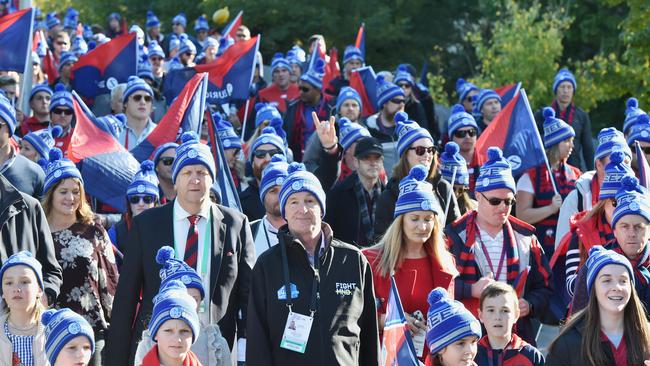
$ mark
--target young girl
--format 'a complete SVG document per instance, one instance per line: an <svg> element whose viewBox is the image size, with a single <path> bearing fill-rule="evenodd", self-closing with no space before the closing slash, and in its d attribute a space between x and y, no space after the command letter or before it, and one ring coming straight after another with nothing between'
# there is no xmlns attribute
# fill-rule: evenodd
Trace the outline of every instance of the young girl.
<svg viewBox="0 0 650 366"><path fill-rule="evenodd" d="M2 297L0 316L0 325L2 329L0 333L0 365L6 366L13 365L47 366L47 359L43 351L45 343L44 329L40 322L41 313L45 310L41 300L44 295L41 265L28 251L21 251L9 257L0 270L0 277L2 281L1 293Z"/></svg>
<svg viewBox="0 0 650 366"><path fill-rule="evenodd" d="M607 365L628 366L648 364L650 359L650 331L643 308L634 287L634 271L628 259L614 251L596 245L591 249L586 263L587 269L587 288L589 295L589 304L585 309L574 315L550 346L545 365L586 365L603 366Z"/></svg>
<svg viewBox="0 0 650 366"><path fill-rule="evenodd" d="M42 314L42 322L45 327L45 352L51 366L62 366L79 365L88 366L93 353L95 350L94 333L92 327L82 316L67 308L63 308L59 310L49 310Z"/></svg>
<svg viewBox="0 0 650 366"><path fill-rule="evenodd" d="M481 326L478 320L464 307L462 303L449 298L445 290L441 288L436 288L429 293L428 301L430 306L427 319L427 342L430 353L426 363L427 366L476 366L474 359L477 353L478 340L481 336Z"/></svg>

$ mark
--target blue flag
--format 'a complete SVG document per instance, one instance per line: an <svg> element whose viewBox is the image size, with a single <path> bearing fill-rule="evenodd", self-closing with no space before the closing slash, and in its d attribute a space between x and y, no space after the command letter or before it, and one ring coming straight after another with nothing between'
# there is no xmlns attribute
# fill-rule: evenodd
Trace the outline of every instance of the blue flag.
<svg viewBox="0 0 650 366"><path fill-rule="evenodd" d="M213 186L219 195L222 205L242 211L240 200L226 159L221 140L218 136L216 123L211 114L207 111L206 116L208 128L211 150L218 169L216 180L213 185Z"/></svg>
<svg viewBox="0 0 650 366"><path fill-rule="evenodd" d="M31 55L31 43L34 12L31 7L5 16L0 19L0 50L0 70L7 71L15 71L23 73Z"/></svg>
<svg viewBox="0 0 650 366"><path fill-rule="evenodd" d="M390 292L386 309L386 313L385 324L383 332L382 355L382 365L399 366L419 366L419 361L411 337L410 333L395 281L393 276L390 277L391 285Z"/></svg>

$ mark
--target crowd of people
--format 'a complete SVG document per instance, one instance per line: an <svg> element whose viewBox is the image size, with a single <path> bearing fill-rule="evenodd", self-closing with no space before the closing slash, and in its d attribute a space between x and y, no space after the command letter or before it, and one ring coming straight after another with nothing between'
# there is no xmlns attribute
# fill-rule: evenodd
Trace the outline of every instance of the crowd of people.
<svg viewBox="0 0 650 366"><path fill-rule="evenodd" d="M517 175L500 147L491 146L481 158L476 142L505 107L498 92L459 78L456 87L458 101L445 117L435 105L427 87L416 81L416 68L406 63L377 75L377 114L363 116L365 98L349 84L351 73L367 64L363 51L351 45L344 48L340 76L324 83L324 63L309 61L315 47L326 53L325 37L317 34L285 53L277 52L266 66L258 53L250 99L213 107L215 126L228 166L220 166L207 143L207 118L200 133L185 130L177 140L158 145L149 160L143 160L124 195L125 213L90 195L79 166L67 158L76 123L71 70L79 57L124 32L137 32L140 61L137 74L87 103L121 146L132 152L150 135L166 112L164 81L170 70L213 62L232 44L250 39L250 30L242 24L233 39L223 35L203 15L195 21L194 34L188 35L188 20L182 12L171 20L172 33L163 35L160 20L149 10L144 29L134 23L127 31L119 13L109 14L106 27L94 25L78 33L79 13L72 8L64 13L37 14L35 29L48 35L43 48L54 57L56 78L49 80L42 53L32 54L34 83L28 96L20 93L17 73L0 70L0 295L0 364L5 365L305 365L376 365L395 354L392 296L398 292L416 358L425 365L650 365L650 197L641 164L650 158L650 119L633 97L621 109L622 130L606 127L593 137L589 115L573 103L579 82L569 70L561 69L550 83L555 96L535 112L547 162ZM242 208L223 206L215 183L221 174L230 174ZM540 326L561 326L561 332L543 352L536 348ZM30 113L20 111L20 97L29 99Z"/></svg>

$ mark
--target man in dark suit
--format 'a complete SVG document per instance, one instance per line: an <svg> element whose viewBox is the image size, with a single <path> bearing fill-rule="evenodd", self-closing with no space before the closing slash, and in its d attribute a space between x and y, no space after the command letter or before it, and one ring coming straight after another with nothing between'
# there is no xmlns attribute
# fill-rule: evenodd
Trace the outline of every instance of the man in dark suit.
<svg viewBox="0 0 650 366"><path fill-rule="evenodd" d="M199 316L203 324L218 323L224 336L232 347L236 330L239 337L245 336L245 323L251 272L254 261L254 250L248 219L238 211L211 203L209 193L216 174L215 163L208 147L200 143L195 133L186 133L182 136L183 144L178 147L172 177L178 195L173 203L148 210L134 219L125 250L125 256L114 304L106 351L107 365L123 365L132 364L136 347L151 315L153 298L157 294L160 283L159 272L160 266L156 261L156 253L161 246L170 245L175 249L177 258L183 258L186 263L194 268L204 281L205 300L199 307ZM243 308L241 316L237 313Z"/></svg>

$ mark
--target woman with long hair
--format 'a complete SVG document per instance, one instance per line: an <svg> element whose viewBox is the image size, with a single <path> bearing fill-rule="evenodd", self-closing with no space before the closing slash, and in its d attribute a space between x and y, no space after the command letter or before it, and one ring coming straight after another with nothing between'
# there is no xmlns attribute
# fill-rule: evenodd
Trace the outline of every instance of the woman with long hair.
<svg viewBox="0 0 650 366"><path fill-rule="evenodd" d="M100 223L96 221L87 201L82 179L80 172L70 160L63 158L61 150L55 148L50 150L43 190L45 194L42 203L52 234L56 257L62 268L62 277L61 294L53 305L57 308L68 308L81 315L92 325L95 335L96 351L89 365L101 366L101 351L104 345L104 335L109 325L114 296L118 280L118 275L111 243L105 230Z"/></svg>
<svg viewBox="0 0 650 366"><path fill-rule="evenodd" d="M391 286L391 277L394 277L410 330L414 338L419 358L424 360L429 352L425 352L424 341L426 333L427 296L432 289L442 287L453 296L454 278L457 273L452 255L447 251L442 234L441 225L437 217L440 213L436 208L431 184L426 181L427 169L421 165L416 165L400 183L400 194L395 206L394 220L378 244L363 251L372 267L375 293L378 300L378 312L380 331L384 323L387 303Z"/></svg>
<svg viewBox="0 0 650 366"><path fill-rule="evenodd" d="M469 189L470 180L466 161L460 153L460 146L451 140L445 145L445 149L440 158L440 173L443 179L453 185L454 194L457 199L460 215L464 215L465 213L474 209L477 205L476 201L470 198Z"/></svg>
<svg viewBox="0 0 650 366"><path fill-rule="evenodd" d="M634 286L635 279L633 267L625 256L597 246L591 249L586 263L587 269L587 290L589 294L588 307L573 316L550 346L546 361L546 366L575 365L609 366L647 365L650 361L650 331L643 307Z"/></svg>

